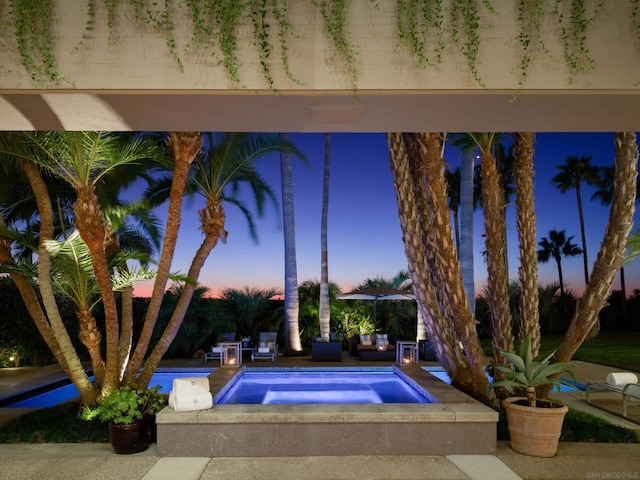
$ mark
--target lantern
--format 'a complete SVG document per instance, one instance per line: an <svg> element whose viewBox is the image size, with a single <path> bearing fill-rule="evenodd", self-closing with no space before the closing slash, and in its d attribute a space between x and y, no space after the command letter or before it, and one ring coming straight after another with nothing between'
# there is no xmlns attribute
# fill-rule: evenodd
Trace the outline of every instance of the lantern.
<svg viewBox="0 0 640 480"><path fill-rule="evenodd" d="M242 342L223 342L219 345L221 349L220 361L222 367L235 368L241 367L242 359Z"/></svg>
<svg viewBox="0 0 640 480"><path fill-rule="evenodd" d="M396 344L396 361L398 365L403 366L410 365L414 365L418 363L418 346L417 342L413 341L398 341Z"/></svg>

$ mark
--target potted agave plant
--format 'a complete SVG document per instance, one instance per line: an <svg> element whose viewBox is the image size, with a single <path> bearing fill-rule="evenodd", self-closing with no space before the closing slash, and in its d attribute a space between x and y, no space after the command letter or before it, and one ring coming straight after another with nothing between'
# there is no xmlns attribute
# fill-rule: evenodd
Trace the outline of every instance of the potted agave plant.
<svg viewBox="0 0 640 480"><path fill-rule="evenodd" d="M147 449L154 426L153 422L155 414L166 405L166 398L159 393L160 385L152 388L140 388L122 387L103 398L99 400L95 413L100 420L108 422L110 443L117 454L127 454L136 453Z"/></svg>
<svg viewBox="0 0 640 480"><path fill-rule="evenodd" d="M504 387L510 394L515 390L524 391L526 396L509 397L503 400L502 404L506 412L511 445L514 450L522 454L539 457L551 457L556 454L564 417L569 409L565 405L543 398L538 398L536 388L549 385L558 386L565 382L558 375L567 373L572 377L575 366L569 363L550 363L555 351L540 361L532 357L530 337L522 339L519 355L500 351L510 366L494 365L494 371L503 373L504 378L493 383L490 388Z"/></svg>

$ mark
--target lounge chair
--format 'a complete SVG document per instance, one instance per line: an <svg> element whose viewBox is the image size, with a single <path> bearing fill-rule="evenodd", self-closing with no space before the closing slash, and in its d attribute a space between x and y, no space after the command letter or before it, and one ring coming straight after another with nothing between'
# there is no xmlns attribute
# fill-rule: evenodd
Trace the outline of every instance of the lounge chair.
<svg viewBox="0 0 640 480"><path fill-rule="evenodd" d="M227 332L219 335L215 344L211 348L209 352L205 353L205 362L212 360L220 360L222 352L222 348L219 346L223 342L233 342L235 339L235 332Z"/></svg>
<svg viewBox="0 0 640 480"><path fill-rule="evenodd" d="M264 360L269 359L274 362L278 351L277 338L277 332L260 332L258 346L252 351L251 358L252 362L260 359Z"/></svg>
<svg viewBox="0 0 640 480"><path fill-rule="evenodd" d="M608 382L588 382L585 387L586 397L586 402L599 408L606 409L597 405L592 403L592 393L597 392L614 392L622 395L622 416L628 418L628 406L636 401L640 401L640 384L637 377L633 374L625 373L619 374L609 374L607 377ZM615 375L629 376L619 378L629 378L631 382L614 382L613 379Z"/></svg>

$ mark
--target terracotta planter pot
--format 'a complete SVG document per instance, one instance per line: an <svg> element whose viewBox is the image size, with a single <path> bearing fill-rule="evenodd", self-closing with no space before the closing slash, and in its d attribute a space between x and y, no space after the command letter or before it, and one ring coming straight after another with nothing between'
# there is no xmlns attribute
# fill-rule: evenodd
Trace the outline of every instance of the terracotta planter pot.
<svg viewBox="0 0 640 480"><path fill-rule="evenodd" d="M143 419L130 424L113 423L109 423L109 436L110 442L116 454L131 454L143 451L148 448L149 436L148 422Z"/></svg>
<svg viewBox="0 0 640 480"><path fill-rule="evenodd" d="M551 457L556 454L564 417L569 410L566 406L552 402L538 400L538 407L534 408L527 406L525 397L511 397L504 400L502 404L506 411L512 449L521 454L538 457ZM524 402L522 406L516 402Z"/></svg>

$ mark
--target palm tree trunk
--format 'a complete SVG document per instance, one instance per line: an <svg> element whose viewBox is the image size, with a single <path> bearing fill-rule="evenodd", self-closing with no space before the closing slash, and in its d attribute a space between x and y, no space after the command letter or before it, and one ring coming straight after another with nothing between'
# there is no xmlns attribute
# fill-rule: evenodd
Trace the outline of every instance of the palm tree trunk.
<svg viewBox="0 0 640 480"><path fill-rule="evenodd" d="M587 249L583 209L581 195L581 188L580 184L576 184L576 192L578 207L581 236L583 255L583 265L584 271L585 285L587 285L589 281L589 273L588 262Z"/></svg>
<svg viewBox="0 0 640 480"><path fill-rule="evenodd" d="M173 155L174 163L168 211L162 250L156 273L152 295L146 313L142 331L133 354L125 372L123 383L128 384L133 382L145 356L159 313L175 250L181 219L181 211L185 188L187 183L189 170L192 162L202 149L203 141L200 132L170 132L169 137L169 146Z"/></svg>
<svg viewBox="0 0 640 480"><path fill-rule="evenodd" d="M504 201L504 194L500 185L500 180L495 160L488 149L481 149L482 181L482 190L485 224L485 242L487 257L488 282L487 287L488 294L487 299L490 307L492 320L492 340L495 364L501 364L505 362L498 351L513 351L513 337L511 329L511 317L509 309L508 276L505 263L506 247L506 229L502 212Z"/></svg>
<svg viewBox="0 0 640 480"><path fill-rule="evenodd" d="M516 220L519 239L520 262L519 277L521 288L521 318L519 335L521 340L528 336L531 340L531 347L534 358L538 354L540 343L538 276L536 218L534 198L534 176L533 159L535 135L530 132L521 132L516 134L514 154L515 158L513 170L516 198Z"/></svg>
<svg viewBox="0 0 640 480"><path fill-rule="evenodd" d="M284 355L294 355L303 351L300 338L299 325L299 299L297 269L296 242L293 179L291 154L287 152L280 152L283 220L284 239L285 279L284 286L285 340ZM288 140L288 133L280 134L284 139Z"/></svg>
<svg viewBox="0 0 640 480"><path fill-rule="evenodd" d="M559 279L560 291L561 295L564 295L564 290L563 275L561 263L561 257L557 257L556 260L557 267L558 271Z"/></svg>
<svg viewBox="0 0 640 480"><path fill-rule="evenodd" d="M606 297L616 272L622 264L627 237L632 227L636 192L638 149L635 132L615 133L615 145L616 149L614 187L612 203L604 238L594 266L590 281L586 287L582 297L578 302L575 312L564 339L556 355L556 361L561 362L569 361L595 325L600 311L606 302Z"/></svg>
<svg viewBox="0 0 640 480"><path fill-rule="evenodd" d="M119 360L119 320L115 296L112 286L111 277L106 258L105 247L106 226L104 222L103 215L92 185L76 188L77 198L74 209L76 228L88 248L92 263L96 281L99 287L103 304L105 319L106 341L106 363L102 388L103 394L108 394L117 389L120 383Z"/></svg>
<svg viewBox="0 0 640 480"><path fill-rule="evenodd" d="M78 390L83 405L92 405L95 401L97 394L82 365L61 318L56 301L51 280L51 257L45 245L44 241L53 238L54 229L53 224L53 211L46 185L36 166L28 161L22 161L21 166L29 181L36 200L40 217L40 236L38 254L38 286L47 316L49 325L59 347L59 361L65 372ZM41 324L41 319L36 315L36 325ZM57 350L52 350L55 355Z"/></svg>
<svg viewBox="0 0 640 480"><path fill-rule="evenodd" d="M475 313L475 292L474 269L473 238L473 216L474 210L473 205L474 187L473 183L474 171L474 156L472 151L463 152L461 167L460 204L460 243L459 256L461 267L461 272L465 289L468 297L470 312Z"/></svg>
<svg viewBox="0 0 640 480"><path fill-rule="evenodd" d="M29 314L48 347L65 372L69 369L64 357L61 352L60 347L52 329L41 307L40 302L31 284L27 278L15 272L11 272L9 276L15 284ZM7 265L16 265L11 253L11 243L4 240L0 240L0 263ZM2 214L0 214L0 223L2 223Z"/></svg>
<svg viewBox="0 0 640 480"><path fill-rule="evenodd" d="M319 315L320 331L321 337L325 340L329 340L330 336L330 312L329 289L328 260L327 233L327 229L329 198L330 162L331 157L330 142L330 134L326 132L325 138L324 176L323 181L323 196L321 226L321 277L320 284Z"/></svg>
<svg viewBox="0 0 640 480"><path fill-rule="evenodd" d="M475 321L468 308L467 298L462 285L462 280L449 219L444 172L444 163L441 157L441 137L438 133L416 134L405 134L387 133L405 248L418 305L425 322L425 327L436 348L438 358L451 376L453 384L473 396L490 403L486 392L487 382L482 361L483 356L475 328ZM458 339L463 343L462 351L458 345Z"/></svg>
<svg viewBox="0 0 640 480"><path fill-rule="evenodd" d="M119 344L120 345L119 356L119 372L123 376L126 368L131 351L133 339L133 286L129 286L124 288L121 294L122 310L121 319L122 325Z"/></svg>
<svg viewBox="0 0 640 480"><path fill-rule="evenodd" d="M105 366L101 354L101 342L102 336L96 324L95 319L89 309L86 307L78 310L77 315L79 322L79 338L86 348L91 360L94 377L94 386L99 390L103 384L105 373Z"/></svg>
<svg viewBox="0 0 640 480"><path fill-rule="evenodd" d="M160 361L174 339L182 323L196 288L200 272L211 252L221 238L226 238L227 233L224 227L225 223L225 212L218 198L209 199L205 208L200 211L201 229L205 236L193 259L187 275L188 280L183 287L180 297L168 324L158 342L145 363L142 371L135 383L141 388L148 384Z"/></svg>

